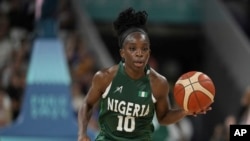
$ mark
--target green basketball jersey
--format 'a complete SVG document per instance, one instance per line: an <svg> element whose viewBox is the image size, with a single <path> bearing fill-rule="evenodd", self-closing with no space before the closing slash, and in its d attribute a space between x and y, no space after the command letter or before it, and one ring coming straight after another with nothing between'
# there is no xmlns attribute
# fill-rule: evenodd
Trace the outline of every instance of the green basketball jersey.
<svg viewBox="0 0 250 141"><path fill-rule="evenodd" d="M116 75L113 80L104 93L100 102L100 108L99 123L101 130L96 140L99 141L128 141L128 139L131 141L151 141L154 128L152 122L155 110L154 109L154 102L151 90L149 78L148 75L150 70L148 67L145 71L146 75L138 80L134 80L129 77L124 70L123 62L119 63L119 68Z"/></svg>

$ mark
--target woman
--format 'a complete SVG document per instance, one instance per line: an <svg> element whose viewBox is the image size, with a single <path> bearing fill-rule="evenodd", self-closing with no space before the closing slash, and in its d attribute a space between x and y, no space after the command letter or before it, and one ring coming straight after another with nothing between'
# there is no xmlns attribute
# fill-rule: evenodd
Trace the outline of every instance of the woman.
<svg viewBox="0 0 250 141"><path fill-rule="evenodd" d="M100 106L99 118L100 132L95 141L151 141L154 128L152 122L155 113L160 124L166 125L175 123L187 115L205 114L207 110L212 108L205 109L199 113L189 113L181 109L170 109L168 99L169 87L167 79L149 66L148 63L151 51L150 46L150 41L146 29L147 13L144 11L135 12L133 8L129 8L120 13L118 17L113 24L118 36L118 41L120 49L120 54L122 61L118 64L102 70L98 71L93 78L91 86L87 94L81 109L79 111L79 115L78 119L79 123L79 134L78 141L88 141L90 140L87 134L87 130L88 122L92 114L92 109L98 101Z"/></svg>

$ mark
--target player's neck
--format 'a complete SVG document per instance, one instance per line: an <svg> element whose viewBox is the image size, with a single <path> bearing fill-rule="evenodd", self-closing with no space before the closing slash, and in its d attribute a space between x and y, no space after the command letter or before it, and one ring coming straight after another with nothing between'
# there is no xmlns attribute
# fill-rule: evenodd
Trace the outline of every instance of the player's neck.
<svg viewBox="0 0 250 141"><path fill-rule="evenodd" d="M141 78L145 76L145 71L143 70L135 70L131 68L127 67L124 63L123 68L124 66L124 72L132 79L136 80Z"/></svg>

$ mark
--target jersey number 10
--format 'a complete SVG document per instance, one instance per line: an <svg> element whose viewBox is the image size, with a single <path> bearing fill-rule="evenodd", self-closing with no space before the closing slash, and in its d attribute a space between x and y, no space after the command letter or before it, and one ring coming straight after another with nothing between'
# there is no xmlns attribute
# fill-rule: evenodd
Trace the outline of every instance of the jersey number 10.
<svg viewBox="0 0 250 141"><path fill-rule="evenodd" d="M125 116L118 116L118 124L117 129L118 131L133 132L135 128L135 117L127 116L123 117Z"/></svg>

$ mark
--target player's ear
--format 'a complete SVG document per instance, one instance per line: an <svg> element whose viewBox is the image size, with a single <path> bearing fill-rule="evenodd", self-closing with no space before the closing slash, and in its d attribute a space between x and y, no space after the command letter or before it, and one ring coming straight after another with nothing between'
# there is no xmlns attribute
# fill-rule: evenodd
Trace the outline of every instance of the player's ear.
<svg viewBox="0 0 250 141"><path fill-rule="evenodd" d="M118 51L120 51L120 55L124 60L124 49L122 48Z"/></svg>

